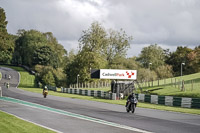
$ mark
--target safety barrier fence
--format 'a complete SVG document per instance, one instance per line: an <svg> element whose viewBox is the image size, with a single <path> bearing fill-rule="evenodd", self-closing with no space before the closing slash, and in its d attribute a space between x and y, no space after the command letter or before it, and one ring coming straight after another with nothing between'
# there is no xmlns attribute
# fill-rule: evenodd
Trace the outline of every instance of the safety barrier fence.
<svg viewBox="0 0 200 133"><path fill-rule="evenodd" d="M138 101L143 102L155 104L159 104L169 106L181 107L188 108L200 108L200 99L198 98L191 98L179 97L167 96L151 95L140 94L136 94L136 98L137 96Z"/></svg>
<svg viewBox="0 0 200 133"><path fill-rule="evenodd" d="M116 100L116 93L112 93L103 91L89 90L79 89L65 88L61 88L61 92L63 93L76 94L88 96L100 97L101 98L107 99Z"/></svg>
<svg viewBox="0 0 200 133"><path fill-rule="evenodd" d="M47 86L48 90L57 91L57 87L52 86L48 85Z"/></svg>
<svg viewBox="0 0 200 133"><path fill-rule="evenodd" d="M178 107L191 108L200 108L200 99L198 98L190 98L180 97L166 96L152 95L140 94L136 94L136 96L139 102L143 102L147 103L158 104L162 105ZM103 91L89 90L79 89L65 88L61 88L61 92L64 93L75 94L89 96L99 97L101 98L115 100L117 99L116 94L117 93L112 93Z"/></svg>

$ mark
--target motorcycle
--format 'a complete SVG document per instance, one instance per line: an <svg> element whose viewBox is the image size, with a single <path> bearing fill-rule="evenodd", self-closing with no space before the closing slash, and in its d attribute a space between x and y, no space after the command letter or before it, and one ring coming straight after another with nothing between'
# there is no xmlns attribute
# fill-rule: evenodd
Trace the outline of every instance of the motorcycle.
<svg viewBox="0 0 200 133"><path fill-rule="evenodd" d="M44 98L46 98L47 94L48 94L48 90L44 90L43 93Z"/></svg>
<svg viewBox="0 0 200 133"><path fill-rule="evenodd" d="M136 98L134 97L132 98L131 99L126 102L128 102L126 108L126 110L129 114L130 110L133 114L135 111L135 109L137 105L137 101L138 102Z"/></svg>

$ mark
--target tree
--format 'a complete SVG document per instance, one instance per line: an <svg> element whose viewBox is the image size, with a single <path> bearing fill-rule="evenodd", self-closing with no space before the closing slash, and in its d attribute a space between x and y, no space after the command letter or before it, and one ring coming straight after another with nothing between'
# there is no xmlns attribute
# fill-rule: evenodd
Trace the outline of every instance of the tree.
<svg viewBox="0 0 200 133"><path fill-rule="evenodd" d="M43 83L44 85L48 85L55 86L55 80L53 75L51 71L48 71L42 78Z"/></svg>
<svg viewBox="0 0 200 133"><path fill-rule="evenodd" d="M34 50L32 60L32 65L38 65L36 64L41 65L49 65L53 64L53 60L54 62L53 57L54 59L53 54L53 52L49 46L41 46Z"/></svg>
<svg viewBox="0 0 200 133"><path fill-rule="evenodd" d="M183 63L187 64L183 67L183 72L184 74L188 74L191 73L191 68L189 68L189 67L188 63L189 65L188 55L191 51L192 53L192 49L185 47L179 46L181 47L177 47L176 51L172 53L171 54L170 56L166 61L167 64L172 65L174 73L175 73L175 76L180 76L181 72L181 64Z"/></svg>
<svg viewBox="0 0 200 133"><path fill-rule="evenodd" d="M131 37L128 37L124 31L122 29L120 32L112 30L106 31L106 29L97 22L94 22L89 29L83 31L83 35L80 37L79 42L79 50L73 61L67 65L65 69L65 73L67 74L67 78L68 84L76 83L76 79L78 74L80 75L79 79L80 82L91 81L90 76L90 69L93 68L97 69L104 68L108 68L112 67L116 60L124 59L128 48L130 46L129 42L131 39Z"/></svg>
<svg viewBox="0 0 200 133"><path fill-rule="evenodd" d="M109 65L112 64L113 61L117 58L125 58L128 48L130 48L130 43L129 43L132 39L132 37L127 35L123 29L122 29L119 31L115 31L111 29L109 30L108 41L107 46L105 51L104 51Z"/></svg>
<svg viewBox="0 0 200 133"><path fill-rule="evenodd" d="M5 12L3 8L0 8L0 62L3 63L10 63L12 59L12 55L14 50L14 44L12 40L12 36L11 36L7 33L7 29L6 29L8 21L7 23L6 18Z"/></svg>
<svg viewBox="0 0 200 133"><path fill-rule="evenodd" d="M139 61L143 66L143 67L147 68L151 67L149 65L149 63L152 63L151 68L151 69L155 70L156 68L165 64L165 56L166 58L165 52L161 47L156 44L155 45L151 45L147 47L144 47L141 52L141 53L138 58L137 61Z"/></svg>
<svg viewBox="0 0 200 133"><path fill-rule="evenodd" d="M16 41L15 51L15 55L14 60L16 61L16 65L17 64L23 63L21 64L26 65L31 67L36 64L34 64L32 58L33 60L33 57L35 50L43 46L47 46L48 44L48 43L45 37L41 32L34 30L27 31L23 30L20 30L18 33L19 37Z"/></svg>
<svg viewBox="0 0 200 133"><path fill-rule="evenodd" d="M190 53L189 52L187 56L188 62L188 66L189 70L188 71L192 72L190 73L195 73L200 72L200 44L197 48L196 46L194 50L193 49Z"/></svg>
<svg viewBox="0 0 200 133"><path fill-rule="evenodd" d="M156 72L159 79L161 79L173 77L173 73L172 66L168 65L163 65L158 67L155 69L155 73Z"/></svg>
<svg viewBox="0 0 200 133"><path fill-rule="evenodd" d="M16 64L21 64L26 65L32 67L35 65L39 64L42 65L46 65L46 66L50 65L55 68L62 67L63 67L63 63L62 65L65 55L66 57L66 51L62 45L58 44L57 40L56 39L51 32L43 33L40 32L35 30L31 30L27 31L23 30L19 30L18 33L19 37L16 41L16 46L14 59L13 59Z"/></svg>

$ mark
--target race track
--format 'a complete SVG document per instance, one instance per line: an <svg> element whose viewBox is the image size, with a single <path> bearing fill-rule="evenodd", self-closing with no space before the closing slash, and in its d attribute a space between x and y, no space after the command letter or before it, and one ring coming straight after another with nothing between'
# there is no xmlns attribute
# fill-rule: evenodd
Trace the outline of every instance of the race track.
<svg viewBox="0 0 200 133"><path fill-rule="evenodd" d="M18 72L7 68L1 67L0 70L2 74L2 79L0 83L3 90L3 95L4 97L0 99L0 110L4 111L24 119L54 130L57 132L82 133L100 133L104 132L115 133L145 132L167 133L171 132L176 133L199 133L200 129L200 115L194 115L179 113L164 111L150 109L140 108L136 108L136 114L126 113L124 106L120 105L116 105L91 101L68 98L59 97L48 95L46 99L42 97L42 94L40 94L24 91L16 88L18 84L19 80L19 76ZM8 90L4 85L5 82L10 82L11 86ZM5 74L11 74L11 80L5 79Z"/></svg>

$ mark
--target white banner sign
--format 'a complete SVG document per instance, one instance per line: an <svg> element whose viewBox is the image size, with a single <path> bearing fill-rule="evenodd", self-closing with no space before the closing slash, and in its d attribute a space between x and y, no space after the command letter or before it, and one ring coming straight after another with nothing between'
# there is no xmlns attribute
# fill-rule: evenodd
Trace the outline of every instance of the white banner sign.
<svg viewBox="0 0 200 133"><path fill-rule="evenodd" d="M136 80L137 78L137 70L125 70L109 69L100 69L100 79L129 79Z"/></svg>

